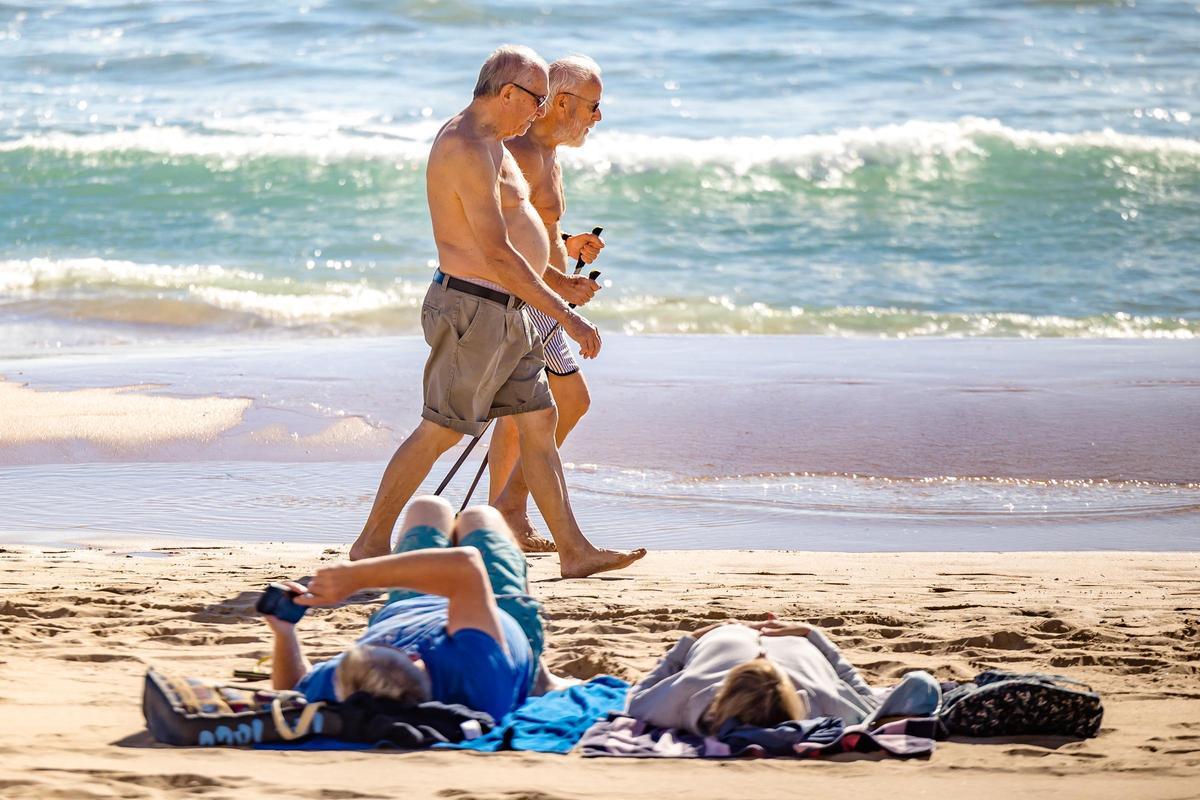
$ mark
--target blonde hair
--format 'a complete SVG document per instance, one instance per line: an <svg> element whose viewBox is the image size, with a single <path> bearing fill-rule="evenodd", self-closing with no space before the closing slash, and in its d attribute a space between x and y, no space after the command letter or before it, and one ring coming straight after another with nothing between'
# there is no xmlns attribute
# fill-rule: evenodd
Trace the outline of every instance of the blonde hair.
<svg viewBox="0 0 1200 800"><path fill-rule="evenodd" d="M589 57L582 55L573 55L556 60L549 65L549 95L552 100L558 93L572 89L593 80L600 80L601 72L599 65Z"/></svg>
<svg viewBox="0 0 1200 800"><path fill-rule="evenodd" d="M475 98L498 95L505 84L521 82L529 72L540 70L545 73L548 69L545 61L531 48L519 45L503 45L491 53L481 68L473 94Z"/></svg>
<svg viewBox="0 0 1200 800"><path fill-rule="evenodd" d="M335 693L338 700L343 701L357 692L365 692L373 696L391 698L404 703L414 705L431 700L431 687L428 675L409 659L407 654L394 648L380 645L363 644L354 646L344 654L335 672Z"/></svg>
<svg viewBox="0 0 1200 800"><path fill-rule="evenodd" d="M716 734L728 719L736 718L740 723L762 727L770 727L789 720L807 718L808 708L805 698L797 692L791 680L776 664L763 656L735 667L726 677L704 715L702 723L708 733Z"/></svg>

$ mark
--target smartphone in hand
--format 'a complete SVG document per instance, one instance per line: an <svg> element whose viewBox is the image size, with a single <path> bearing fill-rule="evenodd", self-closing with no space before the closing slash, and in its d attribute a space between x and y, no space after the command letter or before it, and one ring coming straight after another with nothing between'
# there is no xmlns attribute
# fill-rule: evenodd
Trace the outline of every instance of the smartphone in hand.
<svg viewBox="0 0 1200 800"><path fill-rule="evenodd" d="M256 609L260 614L269 615L294 624L300 620L308 608L295 603L294 598L299 594L281 584L273 583L264 590L256 605Z"/></svg>

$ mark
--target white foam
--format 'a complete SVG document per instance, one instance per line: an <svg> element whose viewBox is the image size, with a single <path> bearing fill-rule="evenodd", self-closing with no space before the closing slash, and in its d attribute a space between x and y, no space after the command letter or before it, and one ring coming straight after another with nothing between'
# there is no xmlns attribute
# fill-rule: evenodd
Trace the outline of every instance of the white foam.
<svg viewBox="0 0 1200 800"><path fill-rule="evenodd" d="M197 284L210 284L238 282L263 282L263 274L212 264L170 265L88 257L87 258L10 260L0 261L0 292L19 292L57 286L105 285L177 288Z"/></svg>
<svg viewBox="0 0 1200 800"><path fill-rule="evenodd" d="M851 172L868 163L892 164L917 158L957 160L986 155L986 143L997 140L1019 149L1054 152L1087 149L1200 158L1200 140L1119 133L1113 130L1067 133L1011 128L994 119L966 117L946 122L914 120L900 124L855 128L795 137L720 137L700 139L598 131L583 148L562 150L564 163L573 168L606 172L615 168L630 171L668 168L676 165L719 166L741 173L760 167L786 167L806 176L816 170L820 176ZM221 121L221 126L195 131L173 126L149 126L129 130L79 135L56 133L25 137L0 143L0 153L27 149L93 155L136 150L171 157L214 157L233 161L274 156L313 158L320 161L367 159L423 162L438 126L434 120L401 124L359 119L355 128L347 127L345 120L296 120L247 118Z"/></svg>

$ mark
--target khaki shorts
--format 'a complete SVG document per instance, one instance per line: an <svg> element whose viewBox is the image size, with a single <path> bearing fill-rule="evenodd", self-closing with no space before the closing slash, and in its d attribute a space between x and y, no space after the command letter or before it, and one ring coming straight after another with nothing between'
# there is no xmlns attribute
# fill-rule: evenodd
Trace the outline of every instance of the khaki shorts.
<svg viewBox="0 0 1200 800"><path fill-rule="evenodd" d="M546 377L542 342L525 308L512 308L513 301L506 305L431 283L422 307L421 318L425 338L431 349L424 371L424 404L422 418L472 437L481 434L488 420L501 416L543 410L554 405Z"/></svg>

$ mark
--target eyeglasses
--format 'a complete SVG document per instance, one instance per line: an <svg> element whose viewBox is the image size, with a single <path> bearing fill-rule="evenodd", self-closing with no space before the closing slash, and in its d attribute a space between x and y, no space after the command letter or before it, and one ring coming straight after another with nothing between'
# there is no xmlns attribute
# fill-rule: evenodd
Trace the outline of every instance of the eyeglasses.
<svg viewBox="0 0 1200 800"><path fill-rule="evenodd" d="M540 109L546 104L548 97L547 95L543 95L537 94L515 82L509 82L514 86L525 92L535 99L538 109Z"/></svg>
<svg viewBox="0 0 1200 800"><path fill-rule="evenodd" d="M566 94L586 101L592 104L590 109L593 114L599 109L601 102L599 101L592 101L588 98L568 91L560 91L561 94Z"/></svg>

